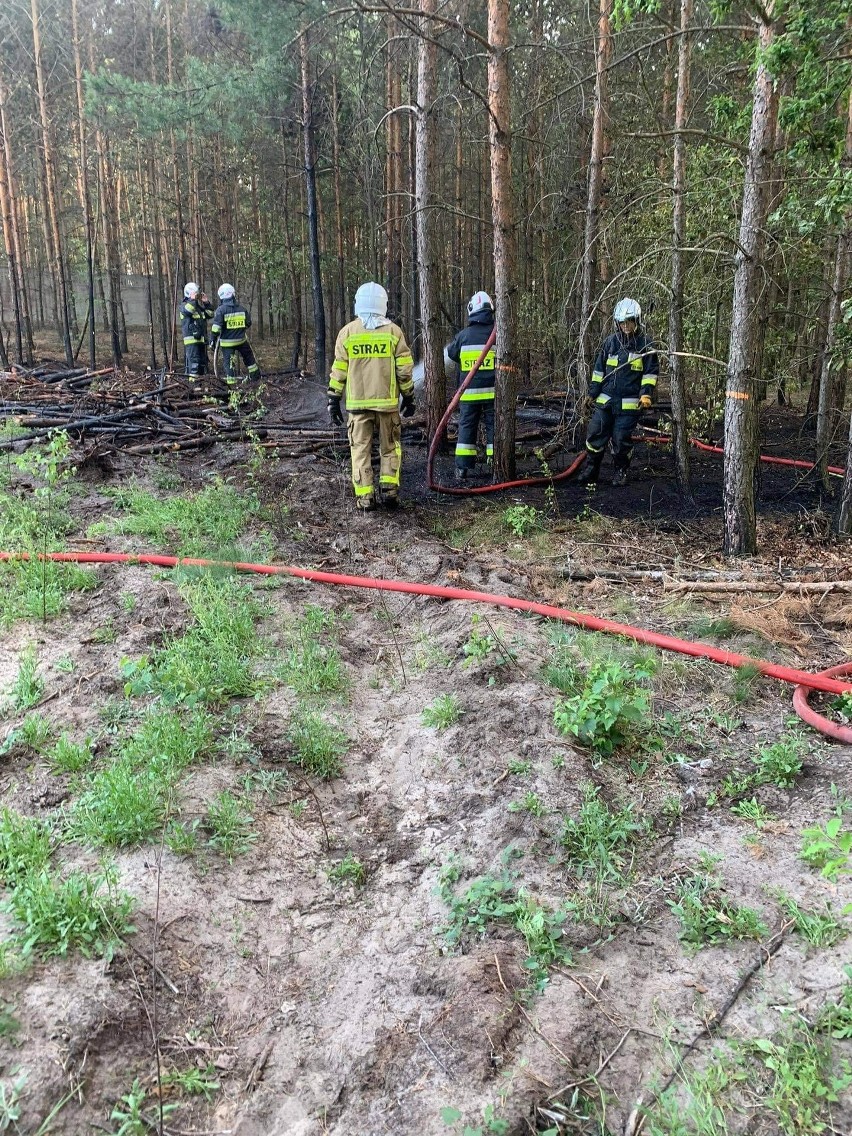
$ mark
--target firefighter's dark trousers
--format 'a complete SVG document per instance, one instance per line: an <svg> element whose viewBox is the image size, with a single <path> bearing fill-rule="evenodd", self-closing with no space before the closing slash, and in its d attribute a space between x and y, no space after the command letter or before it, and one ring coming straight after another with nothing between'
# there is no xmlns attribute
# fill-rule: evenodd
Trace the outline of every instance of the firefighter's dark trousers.
<svg viewBox="0 0 852 1136"><path fill-rule="evenodd" d="M398 411L359 410L348 412L348 438L350 443L353 488L357 498L365 498L374 496L374 476L372 464L372 446L375 431L379 434L380 484L385 494L393 495L398 493L400 484L402 455L400 415Z"/></svg>
<svg viewBox="0 0 852 1136"><path fill-rule="evenodd" d="M494 399L490 398L481 400L462 400L459 404L458 437L455 452L455 464L458 469L471 469L475 466L477 457L477 437L480 420L484 425L486 440L486 455L489 460L493 455L494 427Z"/></svg>
<svg viewBox="0 0 852 1136"><path fill-rule="evenodd" d="M244 342L238 345L221 347L223 359L224 373L227 378L236 378L235 356L240 356L246 369L248 377L253 378L259 375L259 366L249 342Z"/></svg>
<svg viewBox="0 0 852 1136"><path fill-rule="evenodd" d="M203 342L185 344L185 374L188 376L200 376L208 373L208 360L206 344Z"/></svg>
<svg viewBox="0 0 852 1136"><path fill-rule="evenodd" d="M629 467L633 449L631 438L637 427L640 411L633 410L612 409L609 405L605 406L598 405L595 409L587 432L586 447L593 460L599 465L609 442L612 446L616 468L625 470Z"/></svg>

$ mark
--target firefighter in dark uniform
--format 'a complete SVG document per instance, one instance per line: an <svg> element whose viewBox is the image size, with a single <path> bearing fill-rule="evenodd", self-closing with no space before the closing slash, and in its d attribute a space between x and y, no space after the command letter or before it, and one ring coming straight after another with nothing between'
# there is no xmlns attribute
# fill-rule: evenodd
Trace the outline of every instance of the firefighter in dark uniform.
<svg viewBox="0 0 852 1136"><path fill-rule="evenodd" d="M658 377L658 358L651 341L641 328L641 306L634 299L624 298L619 301L614 310L615 333L607 338L601 347L594 364L587 402L595 409L586 436L587 459L577 480L584 485L596 483L607 444L612 443L615 469L612 485L625 486L633 449L631 439L642 411L651 407Z"/></svg>
<svg viewBox="0 0 852 1136"><path fill-rule="evenodd" d="M494 404L495 394L494 381L496 352L492 345L467 389L462 393L459 405L458 437L455 452L455 479L460 482L470 476L476 464L477 456L477 437L480 420L483 422L486 440L486 458L489 463L493 456L494 428ZM460 367L459 383L463 383L493 331L495 319L493 301L485 291L477 291L467 304L468 325L458 333L447 349L447 355Z"/></svg>
<svg viewBox="0 0 852 1136"><path fill-rule="evenodd" d="M224 369L226 378L232 379L236 377L234 365L234 355L239 354L243 361L249 377L253 378L259 376L259 366L245 334L252 324L250 312L236 300L234 286L225 282L218 290L219 306L215 312L211 326L212 341L210 346L214 346L217 338L223 354Z"/></svg>
<svg viewBox="0 0 852 1136"><path fill-rule="evenodd" d="M200 291L199 284L189 281L184 287L184 300L180 307L180 314L185 354L185 374L189 376L198 376L208 374L207 342L207 321L213 317L214 310L206 295Z"/></svg>

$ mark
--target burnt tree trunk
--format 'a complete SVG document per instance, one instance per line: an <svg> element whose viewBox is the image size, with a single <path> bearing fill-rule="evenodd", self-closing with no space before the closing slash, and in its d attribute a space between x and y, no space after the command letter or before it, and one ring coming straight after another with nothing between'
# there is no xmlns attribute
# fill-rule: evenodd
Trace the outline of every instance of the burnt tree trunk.
<svg viewBox="0 0 852 1136"><path fill-rule="evenodd" d="M316 157L313 118L313 87L310 81L307 33L303 33L300 39L300 49L303 117L302 124L305 188L306 196L309 252L314 323L315 361L315 373L324 378L326 371L326 333L324 300L322 284L316 175Z"/></svg>

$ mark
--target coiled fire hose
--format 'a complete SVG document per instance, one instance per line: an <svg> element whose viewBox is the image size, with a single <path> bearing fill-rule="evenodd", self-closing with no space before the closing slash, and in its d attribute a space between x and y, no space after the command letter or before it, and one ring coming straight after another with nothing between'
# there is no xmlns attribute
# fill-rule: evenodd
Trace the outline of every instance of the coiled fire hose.
<svg viewBox="0 0 852 1136"><path fill-rule="evenodd" d="M812 709L808 703L809 694L816 690L836 695L852 694L852 681L839 681L838 675L852 674L852 662L822 672L812 673L727 651L703 643L691 641L535 601L503 595L442 585L341 574L289 566L178 557L151 553L120 553L63 551L36 555L34 559L60 562L149 565L167 568L190 567L215 568L264 575L286 575L321 584L396 592L448 600L462 600L533 613L592 631L619 635L656 648L710 661L734 668L750 668L770 678L795 685L794 708L804 720L829 738L852 745L852 728L834 722ZM33 558L29 553L0 551L0 560L28 560Z"/></svg>

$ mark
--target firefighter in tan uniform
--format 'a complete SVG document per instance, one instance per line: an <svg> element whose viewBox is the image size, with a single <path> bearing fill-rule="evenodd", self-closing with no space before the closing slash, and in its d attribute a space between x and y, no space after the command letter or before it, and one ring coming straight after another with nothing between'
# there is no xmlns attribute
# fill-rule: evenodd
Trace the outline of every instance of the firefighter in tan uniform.
<svg viewBox="0 0 852 1136"><path fill-rule="evenodd" d="M371 511L376 504L371 453L375 429L379 434L380 468L379 482L386 508L398 507L402 454L399 400L402 396L402 414L409 418L415 411L412 376L413 359L402 329L386 317L388 298L385 289L375 282L360 285L356 293L354 305L356 319L345 326L338 334L328 388L328 412L333 424L342 424L341 399L345 391L353 485L358 509Z"/></svg>

